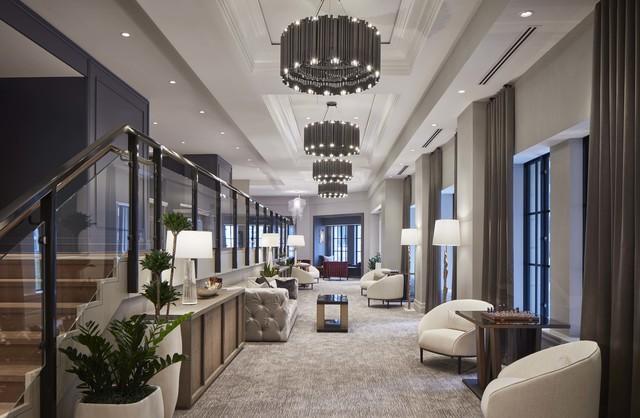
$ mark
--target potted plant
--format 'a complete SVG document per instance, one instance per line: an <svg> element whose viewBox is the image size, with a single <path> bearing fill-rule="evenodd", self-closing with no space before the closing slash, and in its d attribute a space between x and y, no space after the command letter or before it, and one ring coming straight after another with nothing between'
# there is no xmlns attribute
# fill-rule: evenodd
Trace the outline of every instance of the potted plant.
<svg viewBox="0 0 640 418"><path fill-rule="evenodd" d="M174 364L182 361L184 356L177 353L161 356L156 352L160 342L191 315L188 314L162 325L147 322L144 315L136 315L128 319L112 321L108 329L113 338L113 344L103 336L97 324L92 321L79 327L79 334L71 339L87 349L80 352L74 345L59 349L71 361L72 365L68 372L76 375L82 381L77 387L82 390L82 399L76 404L74 416L78 418L111 418L158 417L163 415L163 403L161 389L149 384L150 379L159 372Z"/></svg>
<svg viewBox="0 0 640 418"><path fill-rule="evenodd" d="M150 270L152 276L150 282L144 285L142 295L154 305L154 325L161 327L168 326L168 309L163 319L161 315L162 308L174 304L179 299L180 293L169 282L162 280L162 273L166 270L173 269L173 259L172 255L162 250L153 250L145 255L140 264L144 270ZM152 378L151 383L161 388L163 394L164 412L163 417L168 418L172 417L175 410L179 387L180 363L177 363L161 371ZM180 328L173 328L167 335L158 348L159 355L164 356L170 353L182 353L182 340Z"/></svg>
<svg viewBox="0 0 640 418"><path fill-rule="evenodd" d="M171 258L169 287L173 288L173 280L174 276L178 234L183 231L192 229L192 223L185 215L175 212L164 214L163 219L163 223L167 230L172 233L173 244ZM171 304L167 304L166 314L168 317Z"/></svg>
<svg viewBox="0 0 640 418"><path fill-rule="evenodd" d="M380 253L377 253L376 255L370 258L369 257L368 264L369 270L375 270L377 265L378 264L382 261Z"/></svg>

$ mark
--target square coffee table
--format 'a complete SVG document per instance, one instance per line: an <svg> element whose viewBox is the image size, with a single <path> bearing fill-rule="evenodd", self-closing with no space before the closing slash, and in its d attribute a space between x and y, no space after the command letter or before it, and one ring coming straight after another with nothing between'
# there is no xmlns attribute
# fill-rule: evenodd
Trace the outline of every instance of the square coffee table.
<svg viewBox="0 0 640 418"><path fill-rule="evenodd" d="M336 294L329 294L325 295L318 295L317 302L317 332L348 332L348 299L346 295ZM333 319L325 320L325 305L340 305L340 319Z"/></svg>

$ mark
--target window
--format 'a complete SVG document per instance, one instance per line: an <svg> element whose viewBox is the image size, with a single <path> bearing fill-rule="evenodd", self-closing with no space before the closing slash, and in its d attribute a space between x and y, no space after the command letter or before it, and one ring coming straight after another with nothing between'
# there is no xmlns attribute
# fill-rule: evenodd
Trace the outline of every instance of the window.
<svg viewBox="0 0 640 418"><path fill-rule="evenodd" d="M234 246L234 228L233 224L225 224L224 227L224 248L233 248Z"/></svg>
<svg viewBox="0 0 640 418"><path fill-rule="evenodd" d="M354 250L353 250L355 257L354 264L358 264L362 262L362 230L361 225L356 224L352 227L354 227Z"/></svg>
<svg viewBox="0 0 640 418"><path fill-rule="evenodd" d="M549 231L550 219L550 170L549 153L530 161L524 165L524 266L524 281L523 292L524 308L544 318L549 318L550 270L550 235Z"/></svg>
<svg viewBox="0 0 640 418"><path fill-rule="evenodd" d="M332 225L328 227L331 235L331 254L334 261L348 261L348 242L347 225Z"/></svg>
<svg viewBox="0 0 640 418"><path fill-rule="evenodd" d="M287 231L287 236L291 235L295 235L296 231L295 230L295 225L293 224L288 224L287 228L288 232ZM287 247L287 254L288 258L292 258L295 256L295 252L296 248L294 247Z"/></svg>

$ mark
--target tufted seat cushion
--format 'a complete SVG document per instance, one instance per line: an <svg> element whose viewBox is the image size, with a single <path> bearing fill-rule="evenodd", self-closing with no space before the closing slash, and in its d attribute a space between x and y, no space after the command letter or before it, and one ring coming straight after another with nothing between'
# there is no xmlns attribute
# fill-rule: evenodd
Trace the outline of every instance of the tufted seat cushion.
<svg viewBox="0 0 640 418"><path fill-rule="evenodd" d="M249 288L245 290L245 334L247 341L287 341L296 319L297 315L297 301L289 299L287 290L280 288L275 289Z"/></svg>

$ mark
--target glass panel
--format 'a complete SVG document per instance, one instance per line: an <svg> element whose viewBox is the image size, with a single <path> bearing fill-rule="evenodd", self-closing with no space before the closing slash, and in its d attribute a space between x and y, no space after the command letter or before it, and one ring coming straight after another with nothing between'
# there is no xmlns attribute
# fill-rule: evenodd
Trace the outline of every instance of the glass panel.
<svg viewBox="0 0 640 418"><path fill-rule="evenodd" d="M185 172L186 168L180 164L169 158L165 158L164 163L165 165L162 172L162 196L163 214L175 212L180 213L184 215L193 222L192 215L192 207L193 181L189 173ZM166 231L163 227L163 238L166 238Z"/></svg>
<svg viewBox="0 0 640 418"><path fill-rule="evenodd" d="M233 222L233 201L231 191L228 187L221 185L221 191L220 195L221 199L221 246L222 250L221 255L221 272L224 272L232 270L232 249L235 243L235 230Z"/></svg>
<svg viewBox="0 0 640 418"><path fill-rule="evenodd" d="M219 193L215 190L215 181L207 177L201 175L199 178L197 201L198 207L197 230L211 231L213 235L213 248L216 249L216 201ZM215 257L210 259L199 259L197 265L197 277L201 278L215 275Z"/></svg>
<svg viewBox="0 0 640 418"><path fill-rule="evenodd" d="M25 221L1 240L0 281L0 369L5 372L0 378L0 401L9 409L24 402L24 397L30 381L37 376L38 370L44 364L41 349L43 324L42 319L43 310L42 299L43 282L42 249L39 241L44 232L44 224L33 226ZM37 213L34 218L40 218Z"/></svg>
<svg viewBox="0 0 640 418"><path fill-rule="evenodd" d="M236 241L238 248L238 266L245 265L245 247L246 243L247 223L246 209L247 207L247 199L243 195L237 194L237 236Z"/></svg>

